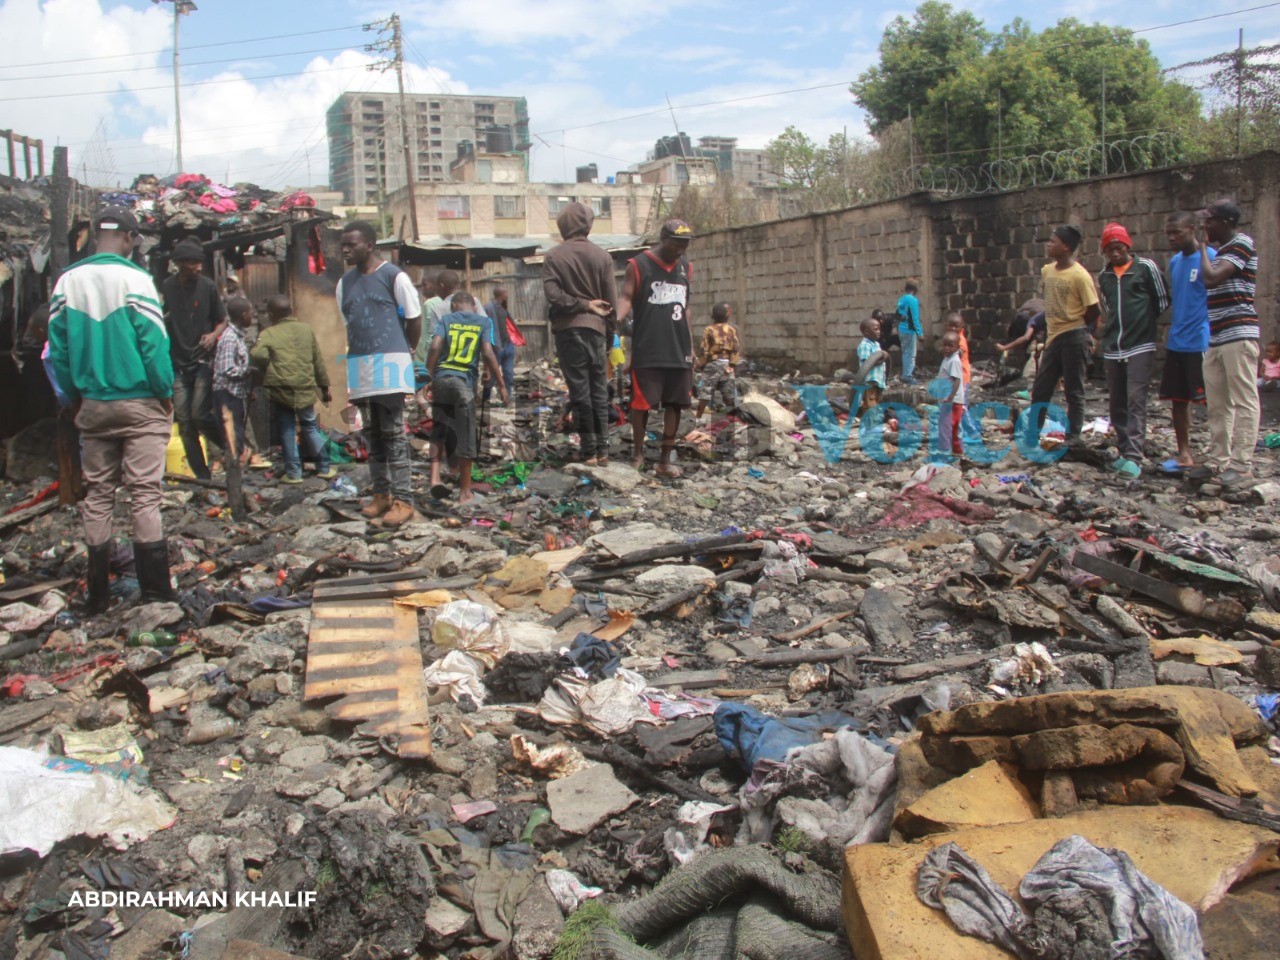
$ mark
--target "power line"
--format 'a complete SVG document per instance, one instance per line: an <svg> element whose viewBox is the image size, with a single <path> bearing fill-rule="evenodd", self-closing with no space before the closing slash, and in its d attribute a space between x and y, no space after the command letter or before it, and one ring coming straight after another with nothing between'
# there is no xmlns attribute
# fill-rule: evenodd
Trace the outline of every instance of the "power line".
<svg viewBox="0 0 1280 960"><path fill-rule="evenodd" d="M351 26L339 27L277 35L245 38L211 43L187 45L184 49L204 49L284 39L362 29L361 23ZM153 55L170 52L172 47L168 46L158 50L134 52L90 57L78 57L69 59L26 63L22 64L6 64L6 68L21 68L58 65Z"/></svg>
<svg viewBox="0 0 1280 960"><path fill-rule="evenodd" d="M235 77L183 83L184 88L230 83L252 83L263 80L287 78L315 75L325 73L367 69L368 64L355 65L264 75L256 77ZM0 103L11 102L56 99L87 96L85 90L71 93L8 97L0 98ZM104 91L107 96L119 92L136 93L171 89L171 85L127 88L120 91Z"/></svg>
<svg viewBox="0 0 1280 960"><path fill-rule="evenodd" d="M773 91L757 94L679 105L679 109L684 110L748 101L849 85L852 81L842 80L837 82L820 84L799 88ZM548 129L530 135L535 136L546 134L563 133L647 117L668 112L668 108L664 107L634 114L586 123L568 127Z"/></svg>
<svg viewBox="0 0 1280 960"><path fill-rule="evenodd" d="M354 49L348 45L336 47L320 48L309 50L291 51L253 56L244 56L184 63L183 68L230 63L252 62L259 60L275 60L292 56L302 56L322 53L343 52ZM21 82L43 80L67 79L123 73L131 73L146 69L165 69L158 65L151 67L134 67L112 68L102 70L56 74L48 74L25 77L0 77L0 82Z"/></svg>
<svg viewBox="0 0 1280 960"><path fill-rule="evenodd" d="M1212 15L1144 28L1129 31L1134 34L1150 32L1180 26L1189 25L1251 12L1263 10L1280 6L1280 2L1270 3Z"/></svg>

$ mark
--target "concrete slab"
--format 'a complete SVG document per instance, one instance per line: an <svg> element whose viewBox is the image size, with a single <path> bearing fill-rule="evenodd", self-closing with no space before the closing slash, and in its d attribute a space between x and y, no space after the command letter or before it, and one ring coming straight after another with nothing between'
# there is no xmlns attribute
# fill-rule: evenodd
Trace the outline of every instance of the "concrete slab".
<svg viewBox="0 0 1280 960"><path fill-rule="evenodd" d="M616 778L611 767L605 764L596 764L569 777L551 781L547 786L547 795L553 821L565 832L580 835L588 833L608 818L626 810L640 798Z"/></svg>
<svg viewBox="0 0 1280 960"><path fill-rule="evenodd" d="M1040 815L1039 807L1011 767L992 761L929 791L898 814L894 826L905 835L913 837L971 827L1007 824L1037 819Z"/></svg>
<svg viewBox="0 0 1280 960"><path fill-rule="evenodd" d="M1148 877L1201 912L1222 900L1233 883L1257 871L1280 869L1280 836L1266 829L1222 819L1209 812L1189 807L1162 806L1154 807L1110 807L1053 820L1038 820L937 834L907 845L870 844L846 850L841 912L857 960L1010 960L1002 949L959 933L942 912L927 907L916 896L916 876L921 860L935 846L954 841L988 871L992 878L1014 897L1023 876L1059 839L1078 834L1101 847L1123 849Z"/></svg>

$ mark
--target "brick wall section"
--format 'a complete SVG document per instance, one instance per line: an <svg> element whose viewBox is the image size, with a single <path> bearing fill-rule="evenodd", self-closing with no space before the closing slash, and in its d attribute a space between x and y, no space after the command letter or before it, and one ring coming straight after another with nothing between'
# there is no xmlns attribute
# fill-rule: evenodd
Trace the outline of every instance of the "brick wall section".
<svg viewBox="0 0 1280 960"><path fill-rule="evenodd" d="M1234 196L1242 210L1241 230L1253 236L1259 252L1258 308L1265 341L1277 337L1280 314L1280 154L1265 153L1249 158L1034 188L995 196L942 200L923 194L894 201L712 233L697 238L690 253L694 266L693 315L699 336L716 301L732 303L748 356L785 368L828 372L842 366L852 367L859 322L876 307L891 313L906 277L919 277L927 356L934 359L943 314L958 309L967 317L972 352L978 357L989 356L1019 304L1037 294L1046 238L1055 225L1068 221L1085 232L1080 261L1094 273L1104 265L1098 241L1103 227L1114 219L1125 224L1134 238L1135 252L1165 266L1169 255L1163 229L1170 212L1196 209L1218 196Z"/></svg>

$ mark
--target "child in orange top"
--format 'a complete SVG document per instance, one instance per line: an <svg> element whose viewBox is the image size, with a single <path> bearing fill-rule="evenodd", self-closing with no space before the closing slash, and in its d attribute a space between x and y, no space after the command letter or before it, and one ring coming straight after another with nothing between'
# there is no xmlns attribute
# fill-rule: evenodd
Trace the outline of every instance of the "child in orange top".
<svg viewBox="0 0 1280 960"><path fill-rule="evenodd" d="M969 348L965 331L965 323L962 316L959 312L953 311L946 315L945 326L947 332L953 332L957 334L964 381L966 386L970 383L972 377Z"/></svg>
<svg viewBox="0 0 1280 960"><path fill-rule="evenodd" d="M972 370L968 343L965 331L965 322L959 311L951 311L945 318L945 332L956 334L958 341L958 353L960 357L964 385L967 392L972 379ZM960 433L964 441L971 444L981 440L981 431L966 406L960 418Z"/></svg>

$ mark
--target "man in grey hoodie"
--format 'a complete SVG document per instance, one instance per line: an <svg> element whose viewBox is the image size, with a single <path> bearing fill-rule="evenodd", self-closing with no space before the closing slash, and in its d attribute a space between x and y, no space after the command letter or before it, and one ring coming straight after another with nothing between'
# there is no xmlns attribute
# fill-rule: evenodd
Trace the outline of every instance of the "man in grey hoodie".
<svg viewBox="0 0 1280 960"><path fill-rule="evenodd" d="M616 290L612 257L588 238L595 217L589 207L574 201L562 210L556 220L563 242L545 254L542 275L559 364L567 385L574 424L580 439L580 459L587 464L602 464L608 461L608 382L606 358L614 314Z"/></svg>

